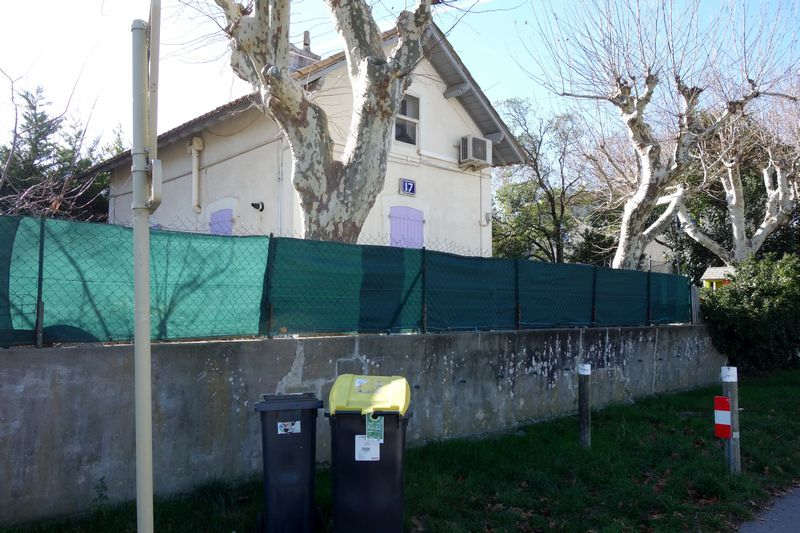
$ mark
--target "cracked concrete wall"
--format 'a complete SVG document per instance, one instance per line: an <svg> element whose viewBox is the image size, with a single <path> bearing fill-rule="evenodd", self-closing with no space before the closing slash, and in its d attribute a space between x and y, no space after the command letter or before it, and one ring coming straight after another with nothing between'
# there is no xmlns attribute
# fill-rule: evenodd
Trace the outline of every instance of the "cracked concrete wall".
<svg viewBox="0 0 800 533"><path fill-rule="evenodd" d="M716 382L725 359L714 350L703 326L665 326L659 327L574 329L420 335L370 335L315 338L153 344L153 408L155 484L158 495L180 492L214 479L235 480L259 475L261 467L260 421L252 406L265 393L315 392L325 402L335 377L343 373L406 375L413 389L408 439L411 446L432 440L502 431L527 422L573 413L577 408L576 364L589 361L593 366L593 405L600 406L667 391L686 389ZM21 347L0 351L0 524L84 511L101 498L114 503L135 498L133 383L133 351L130 345L80 345L40 349ZM329 421L319 413L317 459L324 462L329 456Z"/></svg>

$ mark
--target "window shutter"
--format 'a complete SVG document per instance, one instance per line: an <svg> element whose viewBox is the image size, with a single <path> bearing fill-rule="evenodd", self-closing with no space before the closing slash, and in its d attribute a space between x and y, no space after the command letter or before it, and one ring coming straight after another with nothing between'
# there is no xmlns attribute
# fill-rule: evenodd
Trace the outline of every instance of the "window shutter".
<svg viewBox="0 0 800 533"><path fill-rule="evenodd" d="M233 209L221 209L211 213L209 224L210 232L217 235L232 235L233 219Z"/></svg>
<svg viewBox="0 0 800 533"><path fill-rule="evenodd" d="M424 243L424 219L422 211L413 208L402 206L395 206L390 208L390 244L394 246L408 248L421 248Z"/></svg>

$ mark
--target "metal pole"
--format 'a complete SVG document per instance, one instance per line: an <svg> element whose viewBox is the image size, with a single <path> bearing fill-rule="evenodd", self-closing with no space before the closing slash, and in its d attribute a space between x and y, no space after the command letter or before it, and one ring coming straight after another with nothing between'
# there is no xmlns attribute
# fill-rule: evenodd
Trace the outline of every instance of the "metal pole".
<svg viewBox="0 0 800 533"><path fill-rule="evenodd" d="M515 292L515 329L519 330L521 326L521 311L519 291L519 259L514 259Z"/></svg>
<svg viewBox="0 0 800 533"><path fill-rule="evenodd" d="M651 308L652 304L651 289L651 270L648 270L646 274L647 278L646 279L646 307L647 305L646 314L646 320L645 325L651 325L652 321L652 312Z"/></svg>
<svg viewBox="0 0 800 533"><path fill-rule="evenodd" d="M423 334L427 332L427 266L426 249L423 245L422 249L421 266L421 281L422 285L421 290L421 329Z"/></svg>
<svg viewBox="0 0 800 533"><path fill-rule="evenodd" d="M595 326L597 321L596 318L596 307L597 293L596 289L597 281L597 267L592 265L592 283L591 306L591 321L590 319L591 326Z"/></svg>
<svg viewBox="0 0 800 533"><path fill-rule="evenodd" d="M38 247L38 262L37 285L36 313L35 322L35 346L39 348L43 347L43 325L44 317L43 292L43 273L44 253L45 231L45 221L44 217L40 217L40 233Z"/></svg>
<svg viewBox="0 0 800 533"><path fill-rule="evenodd" d="M150 306L149 207L148 159L146 149L147 127L147 24L139 19L132 23L133 96L132 149L133 205L133 238L135 299L134 304L134 358L137 515L137 532L142 533L151 533L153 529L153 492L152 445L150 319Z"/></svg>
<svg viewBox="0 0 800 533"><path fill-rule="evenodd" d="M580 434L580 443L583 448L591 448L591 412L590 405L591 383L591 364L580 364L578 367L578 394Z"/></svg>
<svg viewBox="0 0 800 533"><path fill-rule="evenodd" d="M274 264L275 248L277 243L275 240L274 234L271 232L269 236L266 276L264 291L265 293L266 328L266 334L268 338L272 338L273 306L271 297L272 275Z"/></svg>
<svg viewBox="0 0 800 533"><path fill-rule="evenodd" d="M731 419L731 438L725 441L725 450L726 460L731 474L736 475L741 473L740 433L739 420L738 397L738 382L737 367L721 367L721 378L723 391L723 395L729 398Z"/></svg>

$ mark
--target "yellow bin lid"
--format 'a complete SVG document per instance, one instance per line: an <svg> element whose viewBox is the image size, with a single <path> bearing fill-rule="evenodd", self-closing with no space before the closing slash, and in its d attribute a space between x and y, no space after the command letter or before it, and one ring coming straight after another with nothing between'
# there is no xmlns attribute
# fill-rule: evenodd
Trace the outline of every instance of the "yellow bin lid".
<svg viewBox="0 0 800 533"><path fill-rule="evenodd" d="M337 411L360 412L365 415L374 412L396 412L404 416L410 404L410 388L406 379L401 376L384 376L344 374L338 376L330 391L329 400L330 415L334 415Z"/></svg>

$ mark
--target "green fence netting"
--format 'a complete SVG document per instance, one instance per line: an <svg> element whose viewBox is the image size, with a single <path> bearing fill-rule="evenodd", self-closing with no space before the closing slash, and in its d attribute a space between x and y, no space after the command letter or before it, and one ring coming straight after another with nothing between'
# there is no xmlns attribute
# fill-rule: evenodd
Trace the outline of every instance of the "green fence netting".
<svg viewBox="0 0 800 533"><path fill-rule="evenodd" d="M0 331L0 342L6 345L32 342L32 331L35 326L40 256L41 252L41 297L43 304L43 328L45 341L74 342L130 340L133 336L133 280L132 231L128 228L103 224L21 218L15 226L9 218L0 216L0 276L7 270L5 289L8 295L0 307L0 318L10 316ZM268 237L229 237L189 234L165 231L151 231L151 329L153 339L175 339L257 335L266 265ZM12 253L8 255L8 241L12 241ZM42 250L39 249L40 235L44 236Z"/></svg>
<svg viewBox="0 0 800 533"><path fill-rule="evenodd" d="M546 327L554 325L571 326L590 326L592 322L592 306L593 270L591 266L576 264L558 264L528 261L519 261L519 283L520 327Z"/></svg>
<svg viewBox="0 0 800 533"><path fill-rule="evenodd" d="M595 299L596 313L595 323L600 326L629 326L647 324L648 308L647 272L606 268L597 268L595 285L596 295Z"/></svg>
<svg viewBox="0 0 800 533"><path fill-rule="evenodd" d="M688 279L680 276L652 272L650 276L650 322L657 324L691 322L692 318L691 299L691 289Z"/></svg>
<svg viewBox="0 0 800 533"><path fill-rule="evenodd" d="M24 217L0 217L0 345L31 344L34 338L34 330L36 319L36 311L39 259L40 220Z"/></svg>
<svg viewBox="0 0 800 533"><path fill-rule="evenodd" d="M302 332L391 332L418 330L420 326L422 307L421 250L357 245L286 238L275 238L273 253L273 267L270 272L269 301L271 305L271 332L275 334Z"/></svg>
<svg viewBox="0 0 800 533"><path fill-rule="evenodd" d="M443 253L426 251L425 256L425 286L427 310L427 329L431 331L490 329L514 329L516 311L514 261L510 260L459 256Z"/></svg>
<svg viewBox="0 0 800 533"><path fill-rule="evenodd" d="M258 335L264 319L261 314L269 238L262 236L224 236L189 234L165 231L154 231L151 237L151 291L152 335L158 339L169 339Z"/></svg>
<svg viewBox="0 0 800 533"><path fill-rule="evenodd" d="M152 335L154 339L181 339L324 332L395 332L502 329L571 326L621 326L687 322L691 320L690 286L686 278L674 275L514 260L471 257L414 249L356 245L285 238L217 236L156 230L151 233L151 289ZM133 337L133 283L132 230L120 226L7 216L0 218L0 345L28 344L34 342L39 296L43 306L43 330L45 341L126 341Z"/></svg>

